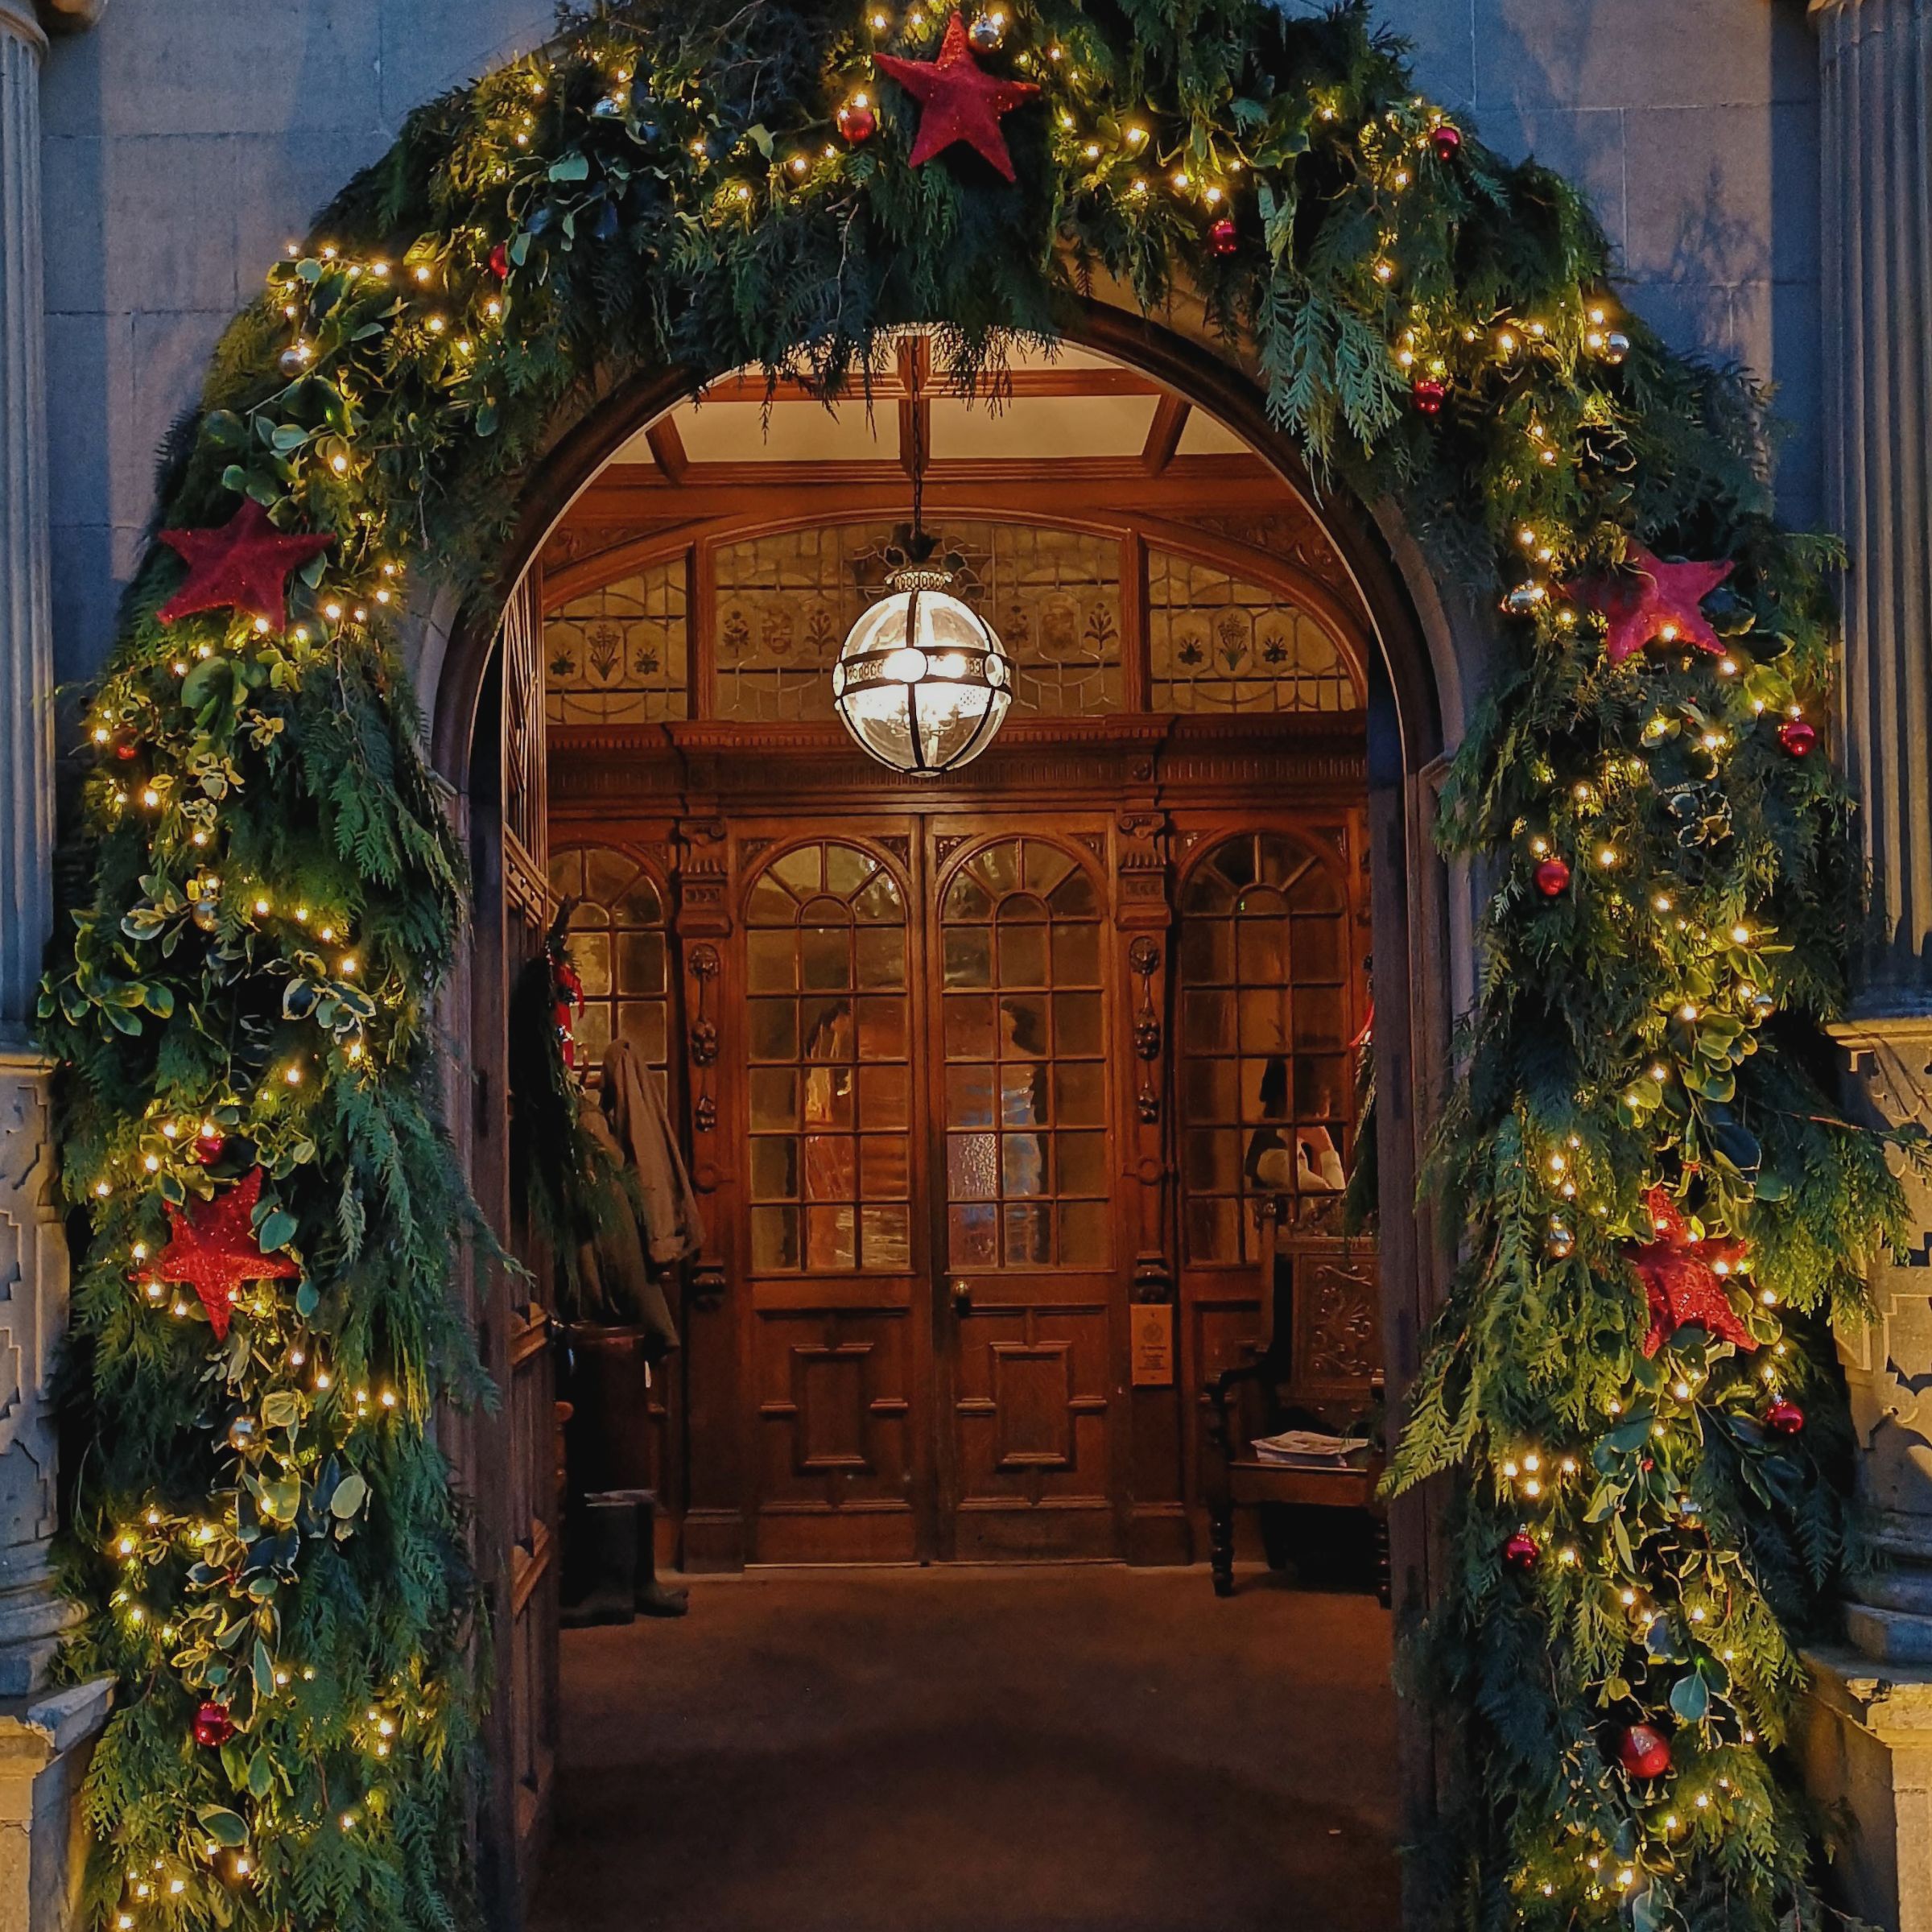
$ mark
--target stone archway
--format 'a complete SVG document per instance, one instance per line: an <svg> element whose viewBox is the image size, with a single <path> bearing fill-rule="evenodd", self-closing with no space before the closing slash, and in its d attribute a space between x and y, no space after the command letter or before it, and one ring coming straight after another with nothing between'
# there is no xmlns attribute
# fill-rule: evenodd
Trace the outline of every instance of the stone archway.
<svg viewBox="0 0 1932 1932"><path fill-rule="evenodd" d="M1116 303L1092 299L1068 306L1063 339L1154 378L1240 435L1317 514L1367 612L1378 652L1378 675L1371 683L1368 766L1378 1065L1387 1069L1389 1102L1378 1109L1377 1153L1386 1208L1381 1228L1383 1331L1393 1415L1399 1417L1421 1341L1441 1301L1449 1232L1430 1216L1416 1186L1447 1072L1449 1037L1467 988L1459 985L1451 928L1458 882L1435 852L1430 836L1443 765L1446 710L1480 679L1481 639L1459 634L1447 623L1435 586L1406 543L1393 506L1383 506L1381 521L1344 487L1319 490L1299 449L1268 421L1265 397L1240 358L1199 330L1190 334L1168 324L1174 312L1189 312L1185 292L1158 320ZM503 701L497 600L467 606L440 599L414 660L438 771L463 800L461 815L473 838L491 836L488 819L474 817L471 797L473 762L495 753L496 731L488 708ZM495 580L515 584L576 497L617 450L721 371L666 371L620 385L561 425L517 491L514 529ZM1430 1491L1410 1492L1391 1508L1392 1566L1396 1604L1414 1615L1433 1600L1442 1559L1438 1499ZM1398 1705L1404 1810L1413 1831L1433 1816L1441 1771L1429 1712L1411 1699ZM469 975L482 993L477 1022L487 1028L506 981L502 958L493 956L504 929L497 899L480 923ZM480 1063L489 1063L486 1040L472 1042ZM474 800L474 809L487 815L496 800Z"/></svg>

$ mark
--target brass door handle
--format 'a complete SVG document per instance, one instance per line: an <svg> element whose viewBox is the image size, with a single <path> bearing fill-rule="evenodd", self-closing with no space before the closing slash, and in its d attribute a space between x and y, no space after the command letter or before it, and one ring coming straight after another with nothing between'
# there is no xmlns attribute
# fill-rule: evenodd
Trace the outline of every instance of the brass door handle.
<svg viewBox="0 0 1932 1932"><path fill-rule="evenodd" d="M950 1285L951 1297L956 1314L964 1315L970 1311L972 1305L972 1292L970 1284L963 1280L955 1278Z"/></svg>

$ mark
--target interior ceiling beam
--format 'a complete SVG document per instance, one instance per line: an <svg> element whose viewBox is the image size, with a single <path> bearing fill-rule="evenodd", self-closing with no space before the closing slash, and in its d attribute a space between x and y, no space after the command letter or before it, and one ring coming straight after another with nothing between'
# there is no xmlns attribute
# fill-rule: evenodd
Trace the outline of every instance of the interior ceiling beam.
<svg viewBox="0 0 1932 1932"><path fill-rule="evenodd" d="M1170 509L1257 509L1299 501L1265 463L1249 453L1173 456L1158 474L1150 474L1141 456L940 460L927 464L927 490L935 502L972 492L985 498L1011 488L1032 506L1068 510L1065 487L1072 483L1110 502ZM813 510L832 507L833 492L841 505L881 494L904 495L903 468L893 456L870 460L687 463L678 492L677 512L698 517L769 508L790 497L808 500ZM661 520L671 486L662 469L652 465L613 463L584 489L565 519L568 525L621 523L634 516Z"/></svg>
<svg viewBox="0 0 1932 1932"><path fill-rule="evenodd" d="M1159 386L1133 371L1110 367L1048 366L1013 370L987 385L985 394L992 401L1078 397L1158 397L1165 394ZM824 408L826 399L796 378L780 377L774 386L755 371L720 378L700 391L693 407L711 402L766 404L806 403ZM897 366L873 374L869 394L873 401L898 401L908 394L908 385ZM927 375L921 386L935 397L956 398L972 394L943 370ZM862 382L855 382L846 393L850 400L864 401L869 391Z"/></svg>
<svg viewBox="0 0 1932 1932"><path fill-rule="evenodd" d="M1142 464L1148 476L1157 477L1163 473L1174 460L1191 408L1187 401L1169 392L1160 396L1141 454Z"/></svg>
<svg viewBox="0 0 1932 1932"><path fill-rule="evenodd" d="M673 418L667 415L651 424L646 432L646 440L658 467L667 482L673 486L683 485L691 466Z"/></svg>

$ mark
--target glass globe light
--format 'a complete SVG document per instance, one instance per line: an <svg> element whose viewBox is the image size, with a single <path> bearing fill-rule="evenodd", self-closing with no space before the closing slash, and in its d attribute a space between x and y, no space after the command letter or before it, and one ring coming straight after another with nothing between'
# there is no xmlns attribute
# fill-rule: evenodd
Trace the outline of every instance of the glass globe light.
<svg viewBox="0 0 1932 1932"><path fill-rule="evenodd" d="M902 773L937 774L962 766L982 751L995 735L1012 700L1011 666L995 633L964 603L950 593L953 577L935 563L914 562L888 573L889 593L865 612L850 631L831 674L837 713L856 740L873 758Z"/></svg>

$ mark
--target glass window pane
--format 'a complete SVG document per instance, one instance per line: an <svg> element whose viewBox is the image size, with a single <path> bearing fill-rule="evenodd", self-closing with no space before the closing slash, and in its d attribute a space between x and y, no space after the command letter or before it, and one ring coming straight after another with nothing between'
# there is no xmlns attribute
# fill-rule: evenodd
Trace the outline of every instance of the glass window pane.
<svg viewBox="0 0 1932 1932"><path fill-rule="evenodd" d="M800 1261L799 1240L799 1211L797 1208L753 1207L749 1213L753 1268L759 1274L796 1270Z"/></svg>
<svg viewBox="0 0 1932 1932"><path fill-rule="evenodd" d="M1006 1197L1031 1197L1047 1193L1046 1135L1017 1132L1001 1136L1001 1191Z"/></svg>
<svg viewBox="0 0 1932 1932"><path fill-rule="evenodd" d="M667 1011L662 1001L621 1002L621 1036L630 1042L650 1067L658 1070L661 1080L667 1063ZM601 1046L594 1050L601 1059Z"/></svg>
<svg viewBox="0 0 1932 1932"><path fill-rule="evenodd" d="M851 1270L857 1265L857 1224L855 1208L848 1205L840 1207L808 1207L806 1210L806 1267L811 1271Z"/></svg>
<svg viewBox="0 0 1932 1932"><path fill-rule="evenodd" d="M791 990L796 984L797 941L795 933L788 930L754 931L747 934L747 984L753 993Z"/></svg>
<svg viewBox="0 0 1932 1932"><path fill-rule="evenodd" d="M860 1265L867 1271L902 1271L911 1266L910 1210L904 1206L865 1206L861 1208Z"/></svg>
<svg viewBox="0 0 1932 1932"><path fill-rule="evenodd" d="M624 931L618 935L617 989L620 995L663 997L666 989L666 939L663 931Z"/></svg>
<svg viewBox="0 0 1932 1932"><path fill-rule="evenodd" d="M1294 1044L1298 1051L1332 1052L1346 1046L1344 994L1340 988L1297 988L1294 996Z"/></svg>
<svg viewBox="0 0 1932 1932"><path fill-rule="evenodd" d="M908 1143L904 1135L868 1135L861 1138L858 1198L867 1202L886 1202L906 1199L910 1194Z"/></svg>
<svg viewBox="0 0 1932 1932"><path fill-rule="evenodd" d="M906 1002L903 997L869 997L857 1000L857 1056L863 1060L905 1059L906 1055Z"/></svg>
<svg viewBox="0 0 1932 1932"><path fill-rule="evenodd" d="M611 940L608 932L587 931L572 935L570 944L571 956L580 975L586 997L593 999L609 996L612 991Z"/></svg>
<svg viewBox="0 0 1932 1932"><path fill-rule="evenodd" d="M828 844L825 849L825 882L829 891L842 898L849 898L872 874L876 862L859 849L836 843Z"/></svg>
<svg viewBox="0 0 1932 1932"><path fill-rule="evenodd" d="M1106 1169L1106 1137L1101 1134L1060 1133L1055 1137L1055 1192L1062 1196L1101 1196L1108 1192Z"/></svg>
<svg viewBox="0 0 1932 1932"><path fill-rule="evenodd" d="M848 988L852 984L851 933L848 926L832 927L808 926L800 928L801 983L809 991L836 990Z"/></svg>
<svg viewBox="0 0 1932 1932"><path fill-rule="evenodd" d="M852 1069L844 1066L810 1065L804 1071L804 1117L807 1127L849 1130L856 1123L855 1086Z"/></svg>
<svg viewBox="0 0 1932 1932"><path fill-rule="evenodd" d="M1063 1056L1100 1055L1103 1047L1101 1000L1097 993L1056 994L1054 1001L1056 1052Z"/></svg>
<svg viewBox="0 0 1932 1932"><path fill-rule="evenodd" d="M1294 974L1298 981L1312 983L1340 983L1344 977L1344 923L1339 916L1297 916L1291 921L1291 948Z"/></svg>
<svg viewBox="0 0 1932 1932"><path fill-rule="evenodd" d="M794 1068L755 1068L749 1075L750 1124L754 1131L796 1127L799 1124L799 1075Z"/></svg>
<svg viewBox="0 0 1932 1932"><path fill-rule="evenodd" d="M802 847L783 855L773 863L772 872L778 880L803 898L813 894L820 889L824 865L821 848L815 844Z"/></svg>
<svg viewBox="0 0 1932 1932"><path fill-rule="evenodd" d="M862 1065L858 1069L860 1125L868 1129L907 1128L910 1121L908 1068L904 1065Z"/></svg>
<svg viewBox="0 0 1932 1932"><path fill-rule="evenodd" d="M795 1199L799 1193L799 1143L795 1137L787 1135L762 1135L753 1137L751 1146L751 1193L755 1200Z"/></svg>
<svg viewBox="0 0 1932 1932"><path fill-rule="evenodd" d="M1002 1208L1002 1265L1008 1268L1047 1265L1052 1261L1051 1242L1052 1208L1047 1205L1026 1206L1009 1204Z"/></svg>
<svg viewBox="0 0 1932 1932"><path fill-rule="evenodd" d="M861 927L855 935L857 984L861 989L878 990L902 988L905 985L905 938L903 929L895 926Z"/></svg>
<svg viewBox="0 0 1932 1932"><path fill-rule="evenodd" d="M789 998L766 998L748 1001L750 1057L753 1061L795 1060L798 1052L797 1014L795 1003Z"/></svg>
<svg viewBox="0 0 1932 1932"><path fill-rule="evenodd" d="M997 1208L991 1204L953 1205L948 1213L948 1260L954 1269L996 1266L998 1262Z"/></svg>
<svg viewBox="0 0 1932 1932"><path fill-rule="evenodd" d="M1048 931L1044 924L1023 923L1004 916L996 930L997 939L998 980L1001 988L1042 987L1048 983Z"/></svg>
<svg viewBox="0 0 1932 1932"><path fill-rule="evenodd" d="M985 927L949 926L944 933L943 947L944 981L947 986L973 989L989 987L993 983L992 968L992 932Z"/></svg>
<svg viewBox="0 0 1932 1932"><path fill-rule="evenodd" d="M1192 1122L1234 1121L1241 1117L1237 1064L1230 1059L1195 1057L1187 1059L1183 1069L1184 1118Z"/></svg>
<svg viewBox="0 0 1932 1932"><path fill-rule="evenodd" d="M1233 1191L1241 1185L1242 1140L1239 1132L1190 1126L1183 1134L1185 1182L1189 1189L1203 1191Z"/></svg>
<svg viewBox="0 0 1932 1932"><path fill-rule="evenodd" d="M1104 1124L1104 1067L1100 1062L1063 1063L1055 1067L1053 1088L1055 1122L1063 1126L1101 1125Z"/></svg>
<svg viewBox="0 0 1932 1932"><path fill-rule="evenodd" d="M994 844L980 853L973 862L973 869L996 900L1017 890L1021 885L1021 840L1011 840Z"/></svg>
<svg viewBox="0 0 1932 1932"><path fill-rule="evenodd" d="M947 1191L949 1199L955 1201L990 1200L997 1194L997 1137L990 1133L949 1134L947 1140Z"/></svg>
<svg viewBox="0 0 1932 1932"><path fill-rule="evenodd" d="M1284 1051L1287 1045L1282 995L1277 983L1257 988L1244 987L1238 995L1240 1047L1245 1053L1274 1053Z"/></svg>
<svg viewBox="0 0 1932 1932"><path fill-rule="evenodd" d="M1183 1044L1189 1051L1227 1051L1233 1049L1234 995L1225 992L1188 990L1183 994Z"/></svg>
<svg viewBox="0 0 1932 1932"><path fill-rule="evenodd" d="M943 914L948 923L986 921L992 918L993 898L985 886L969 870L962 870L947 890Z"/></svg>
<svg viewBox="0 0 1932 1932"><path fill-rule="evenodd" d="M993 1000L988 996L948 994L943 1001L945 1050L949 1059L989 1059L994 1056L996 1036Z"/></svg>
<svg viewBox="0 0 1932 1932"><path fill-rule="evenodd" d="M856 1139L848 1135L828 1133L808 1133L804 1137L804 1177L806 1197L813 1201L849 1202L856 1198L857 1172Z"/></svg>
<svg viewBox="0 0 1932 1932"><path fill-rule="evenodd" d="M846 998L817 997L799 1001L799 1030L803 1043L802 1057L809 1062L850 1064L855 1055L855 1032L852 1001Z"/></svg>
<svg viewBox="0 0 1932 1932"><path fill-rule="evenodd" d="M854 918L862 923L891 924L902 923L903 911L898 890L890 875L881 870L851 900Z"/></svg>
<svg viewBox="0 0 1932 1932"><path fill-rule="evenodd" d="M1108 1264L1112 1210L1106 1201L1075 1201L1061 1205L1059 1212L1061 1266L1098 1268Z"/></svg>
<svg viewBox="0 0 1932 1932"><path fill-rule="evenodd" d="M1244 916L1236 924L1236 950L1239 975L1245 985L1270 988L1282 984L1285 977L1282 943L1285 936L1282 921L1274 918L1252 916Z"/></svg>
<svg viewBox="0 0 1932 1932"><path fill-rule="evenodd" d="M1195 1262L1232 1262L1240 1260L1238 1203L1232 1199L1192 1196L1187 1200L1185 1220L1187 1259Z"/></svg>
<svg viewBox="0 0 1932 1932"><path fill-rule="evenodd" d="M1100 983L1100 929L1092 923L1071 923L1062 921L1052 927L1052 961L1054 984L1061 987L1097 986Z"/></svg>

